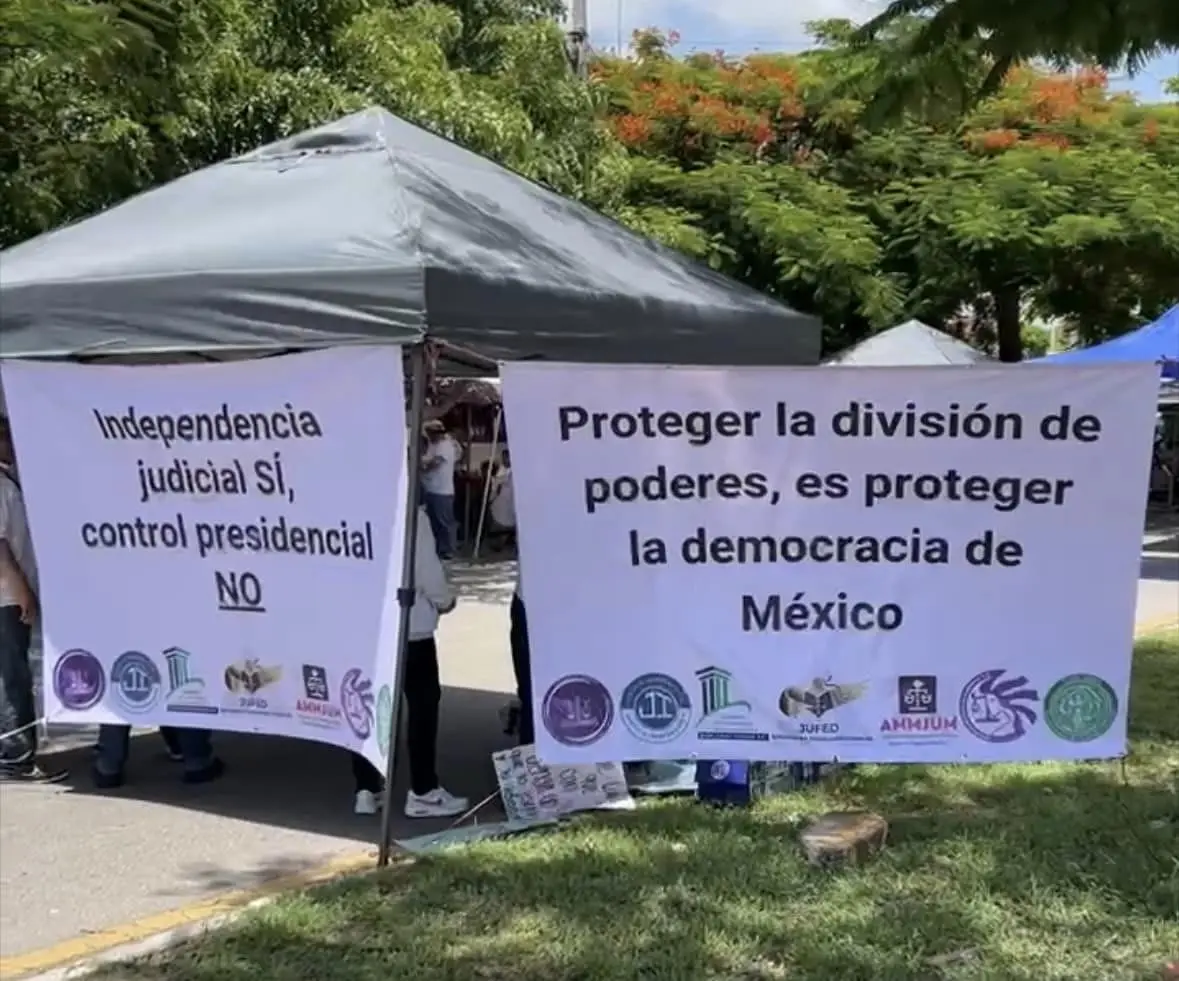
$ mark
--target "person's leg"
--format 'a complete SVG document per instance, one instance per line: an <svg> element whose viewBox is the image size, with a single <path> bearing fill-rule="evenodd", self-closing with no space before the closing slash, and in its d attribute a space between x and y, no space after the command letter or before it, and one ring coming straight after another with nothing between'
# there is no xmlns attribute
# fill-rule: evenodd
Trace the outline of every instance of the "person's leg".
<svg viewBox="0 0 1179 981"><path fill-rule="evenodd" d="M440 522L443 528L443 533L440 557L444 559L452 558L456 554L458 543L458 524L455 503L455 495L439 495Z"/></svg>
<svg viewBox="0 0 1179 981"><path fill-rule="evenodd" d="M376 767L359 753L350 752L351 766L355 784L354 813L361 815L373 815L380 811L383 788L383 777Z"/></svg>
<svg viewBox="0 0 1179 981"><path fill-rule="evenodd" d="M435 767L441 690L436 646L433 637L420 640L410 640L407 646L404 684L407 748L410 772L410 789L414 795L425 795L438 788L439 784Z"/></svg>
<svg viewBox="0 0 1179 981"><path fill-rule="evenodd" d="M177 727L161 726L159 730L161 736L165 744L168 755L174 761L180 762L183 758L183 753L178 733L179 731Z"/></svg>
<svg viewBox="0 0 1179 981"><path fill-rule="evenodd" d="M34 766L37 734L37 720L32 674L29 662L30 627L22 622L20 606L0 606L0 765L11 771L28 770Z"/></svg>
<svg viewBox="0 0 1179 981"><path fill-rule="evenodd" d="M184 771L183 780L187 783L206 783L218 778L224 773L224 763L213 754L211 730L203 729L182 728L175 730L178 746L182 755Z"/></svg>
<svg viewBox="0 0 1179 981"><path fill-rule="evenodd" d="M95 785L102 789L111 789L121 786L124 780L126 763L128 755L131 726L125 725L101 725L98 732L93 773Z"/></svg>
<svg viewBox="0 0 1179 981"><path fill-rule="evenodd" d="M444 524L442 503L445 499L445 495L440 495L427 492L423 492L421 498L435 540L436 550L440 557L443 557L446 529Z"/></svg>
<svg viewBox="0 0 1179 981"><path fill-rule="evenodd" d="M375 795L381 794L383 790L383 776L375 766L359 753L350 752L352 771L357 792L366 791Z"/></svg>
<svg viewBox="0 0 1179 981"><path fill-rule="evenodd" d="M520 745L528 745L535 741L533 714L532 685L530 669L530 650L525 606L518 595L513 595L510 611L510 646L519 702L518 736Z"/></svg>

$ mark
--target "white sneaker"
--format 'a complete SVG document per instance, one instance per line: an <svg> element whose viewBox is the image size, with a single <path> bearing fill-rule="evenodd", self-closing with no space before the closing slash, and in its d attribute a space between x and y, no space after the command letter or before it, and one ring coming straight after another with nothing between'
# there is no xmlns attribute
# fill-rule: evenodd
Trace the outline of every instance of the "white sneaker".
<svg viewBox="0 0 1179 981"><path fill-rule="evenodd" d="M370 791L362 790L356 793L355 798L354 813L358 815L373 815L379 813L381 802L379 796Z"/></svg>
<svg viewBox="0 0 1179 981"><path fill-rule="evenodd" d="M458 797L440 787L420 796L409 791L406 798L405 813L408 818L448 817L461 815L469 809L468 798Z"/></svg>

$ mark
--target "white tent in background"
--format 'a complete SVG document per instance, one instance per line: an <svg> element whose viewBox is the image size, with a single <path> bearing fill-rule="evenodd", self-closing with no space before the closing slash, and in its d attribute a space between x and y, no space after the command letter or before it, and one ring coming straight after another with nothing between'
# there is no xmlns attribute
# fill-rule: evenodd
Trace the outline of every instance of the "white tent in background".
<svg viewBox="0 0 1179 981"><path fill-rule="evenodd" d="M902 324L874 335L827 360L823 364L843 366L900 366L965 365L990 362L991 358L956 338L916 320L911 320Z"/></svg>

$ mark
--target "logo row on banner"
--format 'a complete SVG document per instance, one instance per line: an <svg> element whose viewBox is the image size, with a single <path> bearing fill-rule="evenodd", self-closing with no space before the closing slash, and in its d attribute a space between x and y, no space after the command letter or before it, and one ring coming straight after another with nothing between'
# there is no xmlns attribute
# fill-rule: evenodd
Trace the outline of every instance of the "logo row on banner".
<svg viewBox="0 0 1179 981"><path fill-rule="evenodd" d="M392 701L390 685L384 684L375 693L373 682L360 667L349 668L334 679L324 665L302 664L295 692L286 683L284 666L247 659L227 665L211 678L195 667L190 652L174 646L154 657L139 651L126 651L113 658L108 669L92 652L73 648L58 657L50 672L53 692L65 711L85 712L102 707L123 718L148 717L177 725L209 725L215 717L292 720L316 730L349 730L357 740L366 740L376 734L381 745L388 745L387 727ZM231 721L217 727L238 728Z"/></svg>
<svg viewBox="0 0 1179 981"><path fill-rule="evenodd" d="M897 746L941 748L937 755L970 757L970 743L1009 744L1045 729L1055 738L1071 743L1089 743L1107 734L1118 718L1119 700L1112 685L1093 674L1071 674L1041 686L1022 675L999 668L983 671L961 684L948 685L936 675L908 675L866 683L817 678L805 685L784 687L778 696L776 714L760 710L747 698L732 672L713 666L696 671L693 685L661 672L639 675L617 694L593 677L582 673L559 678L541 697L538 708L544 729L558 744L583 748L599 741L618 725L641 743L658 744L695 740L702 755L718 743L778 743L811 744L802 754L825 758L897 758ZM882 689L888 702L872 698L876 713L861 708L875 688ZM796 758L800 753L785 749L787 757Z"/></svg>

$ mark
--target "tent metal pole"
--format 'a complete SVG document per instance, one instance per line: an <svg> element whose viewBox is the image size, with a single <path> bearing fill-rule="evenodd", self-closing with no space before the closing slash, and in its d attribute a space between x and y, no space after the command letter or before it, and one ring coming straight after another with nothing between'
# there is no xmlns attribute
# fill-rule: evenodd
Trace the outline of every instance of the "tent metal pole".
<svg viewBox="0 0 1179 981"><path fill-rule="evenodd" d="M488 468L484 483L480 506L478 525L475 537L473 552L473 558L478 560L484 532L492 480L493 467L499 444L499 435L502 423L502 403L496 407L493 426L493 433Z"/></svg>
<svg viewBox="0 0 1179 981"><path fill-rule="evenodd" d="M384 868L389 864L391 848L393 786L400 754L400 716L407 655L410 614L416 591L414 571L419 510L417 501L421 469L421 455L419 441L424 416L427 381L427 355L425 342L419 342L409 349L411 368L411 391L407 427L406 507L400 585L397 594L399 613L397 640L398 647L390 711L389 740L377 867Z"/></svg>

